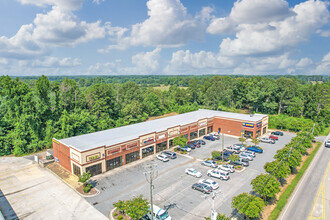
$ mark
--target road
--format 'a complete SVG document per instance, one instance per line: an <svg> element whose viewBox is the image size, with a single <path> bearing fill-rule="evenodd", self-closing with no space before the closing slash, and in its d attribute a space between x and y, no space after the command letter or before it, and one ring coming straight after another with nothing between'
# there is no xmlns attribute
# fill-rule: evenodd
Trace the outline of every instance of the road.
<svg viewBox="0 0 330 220"><path fill-rule="evenodd" d="M321 219L323 220L330 219L330 148L325 148L323 144L315 156L309 167L294 191L282 213L279 218L279 220L286 220L297 219L301 220L312 219ZM326 138L323 138L323 143Z"/></svg>

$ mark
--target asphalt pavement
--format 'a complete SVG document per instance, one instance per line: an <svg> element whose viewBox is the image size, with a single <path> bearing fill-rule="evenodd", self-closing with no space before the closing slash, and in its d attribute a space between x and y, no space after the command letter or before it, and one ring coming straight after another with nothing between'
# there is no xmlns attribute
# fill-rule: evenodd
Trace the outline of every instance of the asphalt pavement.
<svg viewBox="0 0 330 220"><path fill-rule="evenodd" d="M113 203L122 200L130 199L134 196L142 195L149 200L149 192L150 188L144 173L146 164L156 164L157 175L154 181L153 199L155 204L160 207L167 209L172 219L184 219L195 220L210 216L210 197L205 198L202 193L191 188L192 184L196 183L200 179L189 176L184 173L185 169L190 167L196 169L202 173L202 178L209 178L206 174L210 168L201 165L201 161L210 157L212 151L221 149L222 140L215 141L206 141L206 145L194 150L187 155L178 155L178 158L167 162L163 162L156 159L155 155L115 169L100 175L93 177L97 182L97 188L102 192L98 195L91 198L86 198L86 200L102 213L106 216L108 216L113 207ZM259 145L264 149L264 153L257 156L244 171L230 174L230 180L223 181L211 178L219 184L218 194L214 201L216 210L220 213L230 215L232 211L231 206L231 201L232 197L241 193L251 191L250 181L264 171L263 167L265 163L273 160L273 157L277 150L283 148L285 144L289 143L291 139L296 134L286 132L284 136L274 144L260 143ZM225 147L239 142L237 137L225 136Z"/></svg>
<svg viewBox="0 0 330 220"><path fill-rule="evenodd" d="M324 137L322 138L317 138L318 140L322 140L323 143L296 188L296 189L290 197L286 206L283 210L278 220L288 220L297 219L301 220L312 219L321 219L323 220L330 219L330 148L324 148L324 141L328 138ZM330 138L330 135L327 137Z"/></svg>

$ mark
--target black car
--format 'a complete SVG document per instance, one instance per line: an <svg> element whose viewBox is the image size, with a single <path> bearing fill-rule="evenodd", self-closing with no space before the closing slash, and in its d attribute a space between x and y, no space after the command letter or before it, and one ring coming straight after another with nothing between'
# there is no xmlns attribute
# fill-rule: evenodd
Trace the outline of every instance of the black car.
<svg viewBox="0 0 330 220"><path fill-rule="evenodd" d="M188 147L192 149L196 149L195 145L191 143L192 144L188 144Z"/></svg>
<svg viewBox="0 0 330 220"><path fill-rule="evenodd" d="M233 152L228 151L224 151L223 154L229 156L233 154Z"/></svg>
<svg viewBox="0 0 330 220"><path fill-rule="evenodd" d="M225 154L223 155L224 161L228 161L229 160L229 156L231 155L227 155ZM221 161L222 159L222 155L219 156L215 158L214 159L218 161Z"/></svg>
<svg viewBox="0 0 330 220"><path fill-rule="evenodd" d="M208 194L212 192L212 191L211 187L210 187L205 184L201 183L196 183L192 185L192 189L194 189L202 192L206 194L206 193Z"/></svg>
<svg viewBox="0 0 330 220"><path fill-rule="evenodd" d="M176 159L177 157L176 153L169 151L165 151L161 153L167 156L171 159Z"/></svg>
<svg viewBox="0 0 330 220"><path fill-rule="evenodd" d="M283 136L283 132L277 131L275 131L270 134L274 135Z"/></svg>
<svg viewBox="0 0 330 220"><path fill-rule="evenodd" d="M201 145L205 145L207 143L203 140L198 140L199 144Z"/></svg>

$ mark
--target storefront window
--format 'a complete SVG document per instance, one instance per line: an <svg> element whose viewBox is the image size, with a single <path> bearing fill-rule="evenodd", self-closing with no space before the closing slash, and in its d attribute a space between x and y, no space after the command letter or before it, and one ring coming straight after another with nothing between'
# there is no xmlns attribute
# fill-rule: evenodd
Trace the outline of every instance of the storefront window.
<svg viewBox="0 0 330 220"><path fill-rule="evenodd" d="M196 130L195 132L191 132L190 135L190 140L194 139L198 137L198 133Z"/></svg>
<svg viewBox="0 0 330 220"><path fill-rule="evenodd" d="M205 134L206 129L205 128L200 130L199 131L199 137L206 135Z"/></svg>
<svg viewBox="0 0 330 220"><path fill-rule="evenodd" d="M173 139L172 139L170 140L169 141L169 147L173 147L174 143L173 145Z"/></svg>
<svg viewBox="0 0 330 220"><path fill-rule="evenodd" d="M167 142L166 141L161 143L160 143L156 145L156 152L158 153L159 152L167 149Z"/></svg>
<svg viewBox="0 0 330 220"><path fill-rule="evenodd" d="M258 130L256 133L256 137L259 137L260 136L260 132L262 131Z"/></svg>
<svg viewBox="0 0 330 220"><path fill-rule="evenodd" d="M109 160L107 160L106 165L107 171L121 166L122 164L122 157L120 156Z"/></svg>
<svg viewBox="0 0 330 220"><path fill-rule="evenodd" d="M209 126L207 129L207 133L209 133L213 132L213 126Z"/></svg>
<svg viewBox="0 0 330 220"><path fill-rule="evenodd" d="M150 155L153 155L154 153L154 146L152 146L142 149L142 158L146 157Z"/></svg>
<svg viewBox="0 0 330 220"><path fill-rule="evenodd" d="M96 176L94 175L101 174L102 172L102 167L100 162L99 164L93 165L86 168L86 172L90 172L91 176Z"/></svg>
<svg viewBox="0 0 330 220"><path fill-rule="evenodd" d="M139 151L136 151L125 155L126 160L126 164L127 164L134 161L139 160Z"/></svg>
<svg viewBox="0 0 330 220"><path fill-rule="evenodd" d="M263 130L263 134L265 134L267 130L267 127L264 127Z"/></svg>
<svg viewBox="0 0 330 220"><path fill-rule="evenodd" d="M81 171L80 167L73 163L73 170L74 174L78 176L81 175Z"/></svg>
<svg viewBox="0 0 330 220"><path fill-rule="evenodd" d="M253 136L253 132L251 131L243 131L244 133L243 132L244 137L248 138L252 138Z"/></svg>

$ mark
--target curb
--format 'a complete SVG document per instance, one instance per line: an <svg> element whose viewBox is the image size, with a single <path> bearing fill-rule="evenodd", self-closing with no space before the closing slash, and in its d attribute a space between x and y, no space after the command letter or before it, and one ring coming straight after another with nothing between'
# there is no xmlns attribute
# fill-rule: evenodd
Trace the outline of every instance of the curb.
<svg viewBox="0 0 330 220"><path fill-rule="evenodd" d="M236 170L235 168L235 172L239 173L244 171L246 168L247 167L243 167L243 169L241 170Z"/></svg>
<svg viewBox="0 0 330 220"><path fill-rule="evenodd" d="M57 178L60 180L72 189L73 189L73 191L77 193L79 195L83 197L93 197L99 194L100 194L100 192L97 188L93 187L96 189L97 193L93 195L84 195L77 191L76 189L66 182L51 170L46 167L45 166L46 170L47 170L51 173Z"/></svg>
<svg viewBox="0 0 330 220"><path fill-rule="evenodd" d="M111 210L109 215L109 219L114 220L115 220L113 217L113 212L117 209L115 208Z"/></svg>

